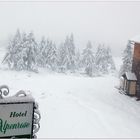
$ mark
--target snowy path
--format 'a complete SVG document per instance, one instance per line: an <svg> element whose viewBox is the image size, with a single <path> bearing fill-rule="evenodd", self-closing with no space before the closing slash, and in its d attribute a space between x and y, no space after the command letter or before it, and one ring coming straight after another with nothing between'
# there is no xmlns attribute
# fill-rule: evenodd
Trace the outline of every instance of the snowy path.
<svg viewBox="0 0 140 140"><path fill-rule="evenodd" d="M135 99L118 93L118 91L113 87L118 84L118 79L110 75L102 77L94 78L83 77L77 76L69 76L61 74L48 74L42 71L40 74L30 73L21 72L7 71L0 70L0 85L5 84L9 85L11 93L12 95L16 92L21 89L28 90L32 91L36 99L39 103L42 118L41 121L41 128L38 134L38 138L95 138L99 137L114 138L123 138L121 137L130 138L136 138L140 137L140 102L136 102Z"/></svg>

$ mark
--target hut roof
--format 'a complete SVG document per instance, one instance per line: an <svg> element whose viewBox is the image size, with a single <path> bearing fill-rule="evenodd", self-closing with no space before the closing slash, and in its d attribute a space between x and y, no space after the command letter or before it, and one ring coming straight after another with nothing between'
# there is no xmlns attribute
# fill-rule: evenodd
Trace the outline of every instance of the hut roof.
<svg viewBox="0 0 140 140"><path fill-rule="evenodd" d="M137 43L140 43L140 35L136 35L138 36L135 36L129 40Z"/></svg>
<svg viewBox="0 0 140 140"><path fill-rule="evenodd" d="M137 79L135 73L130 72L126 72L125 74L127 79L129 80L136 81Z"/></svg>

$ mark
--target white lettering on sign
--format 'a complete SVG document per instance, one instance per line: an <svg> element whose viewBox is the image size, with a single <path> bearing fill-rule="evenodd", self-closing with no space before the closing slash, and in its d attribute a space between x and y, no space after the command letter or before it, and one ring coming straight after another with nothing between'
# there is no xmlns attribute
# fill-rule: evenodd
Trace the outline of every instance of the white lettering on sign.
<svg viewBox="0 0 140 140"><path fill-rule="evenodd" d="M0 104L0 137L16 136L19 135L31 135L32 131L32 127L33 111L33 102L29 103L20 103L4 104Z"/></svg>

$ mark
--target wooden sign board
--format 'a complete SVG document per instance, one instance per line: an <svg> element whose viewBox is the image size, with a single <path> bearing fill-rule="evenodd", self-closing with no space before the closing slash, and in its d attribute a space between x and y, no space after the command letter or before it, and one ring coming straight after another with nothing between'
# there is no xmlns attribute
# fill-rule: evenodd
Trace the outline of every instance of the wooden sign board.
<svg viewBox="0 0 140 140"><path fill-rule="evenodd" d="M33 136L34 111L34 99L30 96L27 96L23 97L10 97L2 99L0 99L0 138L32 138Z"/></svg>

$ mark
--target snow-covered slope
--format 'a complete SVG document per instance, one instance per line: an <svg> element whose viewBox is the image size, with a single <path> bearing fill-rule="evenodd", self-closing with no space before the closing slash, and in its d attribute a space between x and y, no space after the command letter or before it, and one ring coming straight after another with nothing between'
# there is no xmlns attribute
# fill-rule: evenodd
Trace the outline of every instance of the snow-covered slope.
<svg viewBox="0 0 140 140"><path fill-rule="evenodd" d="M60 74L49 74L43 71L39 74L32 73L26 72L17 72L5 70L6 71L0 70L0 85L7 84L10 88L10 93L11 95L21 89L26 90L30 90L35 98L39 103L42 118L41 121L41 127L38 133L38 138L100 138L104 137L111 138L135 138L140 137L139 128L140 130L140 102L135 101L135 98L131 98L127 96L118 93L118 91L113 87L119 84L119 80L115 77L111 75L107 75L103 77L99 77L93 78L77 76L71 76Z"/></svg>
<svg viewBox="0 0 140 140"><path fill-rule="evenodd" d="M140 130L140 102L137 102L135 99L118 93L117 89L114 87L119 84L119 79L111 75L107 75L103 77L96 77L92 78L79 76L70 76L62 74L50 73L46 72L45 70L40 72L39 74L27 72L17 72L4 69L2 65L0 65L0 85L5 84L9 86L10 90L10 95L14 94L18 91L22 89L27 91L30 90L37 101L38 101L42 118L41 119L41 127L38 133L38 138L136 138L140 137L139 128ZM117 70L119 70L120 62L120 57L115 60ZM0 61L3 57L3 53L2 52L0 57ZM1 52L5 50L1 49Z"/></svg>

